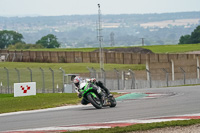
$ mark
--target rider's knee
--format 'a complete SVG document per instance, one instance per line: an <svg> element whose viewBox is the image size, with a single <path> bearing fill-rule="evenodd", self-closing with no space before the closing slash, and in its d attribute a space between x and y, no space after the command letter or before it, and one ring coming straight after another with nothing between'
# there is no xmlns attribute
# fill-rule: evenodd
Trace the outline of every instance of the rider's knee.
<svg viewBox="0 0 200 133"><path fill-rule="evenodd" d="M98 84L100 87L103 86L103 82L99 81L98 80Z"/></svg>

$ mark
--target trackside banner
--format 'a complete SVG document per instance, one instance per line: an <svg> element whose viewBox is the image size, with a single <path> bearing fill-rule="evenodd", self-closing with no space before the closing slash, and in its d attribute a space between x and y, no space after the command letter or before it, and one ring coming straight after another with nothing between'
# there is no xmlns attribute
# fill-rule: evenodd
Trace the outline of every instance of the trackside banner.
<svg viewBox="0 0 200 133"><path fill-rule="evenodd" d="M14 97L23 96L37 95L36 94L36 82L27 82L25 83L14 83Z"/></svg>

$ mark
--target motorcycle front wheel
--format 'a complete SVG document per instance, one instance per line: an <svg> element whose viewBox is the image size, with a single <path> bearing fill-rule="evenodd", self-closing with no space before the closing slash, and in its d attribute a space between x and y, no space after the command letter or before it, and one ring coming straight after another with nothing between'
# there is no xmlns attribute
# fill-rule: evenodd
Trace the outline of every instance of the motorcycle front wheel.
<svg viewBox="0 0 200 133"><path fill-rule="evenodd" d="M101 109L102 108L102 104L100 99L97 97L95 98L93 95L89 94L88 93L87 98L93 106L97 109Z"/></svg>

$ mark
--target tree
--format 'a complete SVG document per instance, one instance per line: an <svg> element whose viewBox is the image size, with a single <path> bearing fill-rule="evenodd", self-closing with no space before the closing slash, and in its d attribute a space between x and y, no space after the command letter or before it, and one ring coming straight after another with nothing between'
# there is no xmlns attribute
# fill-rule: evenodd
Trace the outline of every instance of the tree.
<svg viewBox="0 0 200 133"><path fill-rule="evenodd" d="M200 43L200 24L191 34L191 40L190 38L191 42L192 43Z"/></svg>
<svg viewBox="0 0 200 133"><path fill-rule="evenodd" d="M185 36L181 36L179 40L179 44L188 44L192 41L190 41L191 36L189 35L183 35Z"/></svg>
<svg viewBox="0 0 200 133"><path fill-rule="evenodd" d="M3 49L9 46L9 45L13 45L17 43L25 43L21 40L23 39L23 35L14 31L12 31L2 30L4 31L0 31L0 48Z"/></svg>
<svg viewBox="0 0 200 133"><path fill-rule="evenodd" d="M181 36L179 40L179 44L188 44L192 43L190 44L200 43L200 25L198 26L197 26L195 30L190 34L192 35L187 35Z"/></svg>
<svg viewBox="0 0 200 133"><path fill-rule="evenodd" d="M48 35L43 37L35 43L38 44L40 44L46 48L56 48L60 47L61 44L58 42L56 36L55 36L52 34L48 34Z"/></svg>

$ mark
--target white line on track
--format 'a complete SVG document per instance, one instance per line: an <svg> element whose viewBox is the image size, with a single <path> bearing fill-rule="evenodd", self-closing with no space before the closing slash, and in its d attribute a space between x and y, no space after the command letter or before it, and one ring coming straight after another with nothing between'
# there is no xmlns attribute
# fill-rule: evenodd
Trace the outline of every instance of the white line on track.
<svg viewBox="0 0 200 133"><path fill-rule="evenodd" d="M59 110L63 110L75 108L87 107L83 105L71 105L69 106L65 106L52 108L42 109L36 110L26 111L22 111L16 112L6 113L0 114L0 117L3 116L15 115L22 114L36 113L40 112L53 111ZM91 105L86 105L89 106Z"/></svg>

